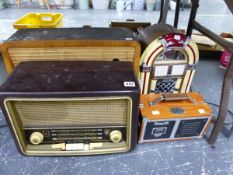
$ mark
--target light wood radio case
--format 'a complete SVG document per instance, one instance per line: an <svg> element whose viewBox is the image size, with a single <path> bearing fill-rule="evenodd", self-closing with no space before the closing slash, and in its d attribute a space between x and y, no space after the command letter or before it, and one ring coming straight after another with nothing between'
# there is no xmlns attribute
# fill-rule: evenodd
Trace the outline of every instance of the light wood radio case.
<svg viewBox="0 0 233 175"><path fill-rule="evenodd" d="M127 29L117 28L57 28L53 29L23 29L19 30L3 43L2 48L2 52L7 72L10 74L18 63L28 61L74 61L76 60L91 61L95 60L100 61L113 61L111 60L128 61L133 62L135 73L138 75L141 50L140 44L139 44L134 36L133 31Z"/></svg>

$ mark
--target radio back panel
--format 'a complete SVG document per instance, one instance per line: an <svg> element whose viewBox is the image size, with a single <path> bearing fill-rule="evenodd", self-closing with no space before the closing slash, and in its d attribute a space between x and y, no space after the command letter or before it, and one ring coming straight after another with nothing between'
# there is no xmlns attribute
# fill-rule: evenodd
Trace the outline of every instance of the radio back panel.
<svg viewBox="0 0 233 175"><path fill-rule="evenodd" d="M53 29L25 29L19 30L6 41L2 45L2 52L6 68L8 73L12 73L15 66L21 62L32 61L75 61L79 60L86 61L111 61L116 60L133 62L135 73L138 74L141 49L140 45L134 36L133 32L131 30L118 28L57 28Z"/></svg>

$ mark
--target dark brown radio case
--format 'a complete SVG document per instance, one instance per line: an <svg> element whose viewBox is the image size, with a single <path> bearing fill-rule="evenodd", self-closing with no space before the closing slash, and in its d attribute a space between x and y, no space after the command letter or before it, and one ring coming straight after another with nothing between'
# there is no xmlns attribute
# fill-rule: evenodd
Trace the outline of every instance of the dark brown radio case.
<svg viewBox="0 0 233 175"><path fill-rule="evenodd" d="M13 135L21 153L26 155L49 156L86 155L125 152L132 150L137 142L138 128L138 118L139 86L133 70L132 63L128 62L92 61L91 62L85 61L39 62L25 62L18 65L6 82L0 89L0 100L4 115L11 129ZM28 134L39 132L43 133L44 140L46 140L46 132L50 132L50 137L54 132L63 131L66 126L72 134L68 137L78 137L73 135L77 131L79 135L85 132L96 132L98 131L86 130L88 127L100 129L100 135L102 132L111 138L113 128L119 125L126 128L121 130L122 141L119 142L119 132L114 132L116 140L112 140L120 143L113 143L107 139L102 144L102 140L93 143L89 143L89 150L86 150L88 143L84 143L85 150L71 150L74 149L80 149L80 145L72 145L73 140L69 140L69 150L65 150L64 144L55 141L50 144L51 140L47 143L43 145L34 145L30 144L32 134L29 139ZM33 138L32 142L36 144L41 135L37 135ZM84 136L86 140L91 139ZM118 121L119 117L123 121ZM86 112L88 117L85 118ZM73 130L76 128L80 130ZM45 118L48 114L49 117ZM83 123L81 124L75 121Z"/></svg>
<svg viewBox="0 0 233 175"><path fill-rule="evenodd" d="M131 30L122 28L56 28L54 29L22 29L13 34L9 39L2 44L2 52L6 68L8 73L11 73L16 65L21 62L30 61L75 61L79 60L86 61L113 61L111 60L128 61L133 62L135 73L138 74L139 70L139 64L141 53L141 47Z"/></svg>

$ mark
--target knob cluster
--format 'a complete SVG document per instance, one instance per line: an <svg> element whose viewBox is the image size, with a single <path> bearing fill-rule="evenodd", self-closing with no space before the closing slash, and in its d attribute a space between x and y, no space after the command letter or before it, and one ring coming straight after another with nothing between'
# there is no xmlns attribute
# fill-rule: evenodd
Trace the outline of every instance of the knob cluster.
<svg viewBox="0 0 233 175"><path fill-rule="evenodd" d="M38 145L42 143L44 139L44 135L40 132L33 132L30 136L29 141L30 139L30 143L34 145ZM110 132L109 136L111 141L115 143L119 143L122 139L122 135L121 131L117 130L114 130Z"/></svg>

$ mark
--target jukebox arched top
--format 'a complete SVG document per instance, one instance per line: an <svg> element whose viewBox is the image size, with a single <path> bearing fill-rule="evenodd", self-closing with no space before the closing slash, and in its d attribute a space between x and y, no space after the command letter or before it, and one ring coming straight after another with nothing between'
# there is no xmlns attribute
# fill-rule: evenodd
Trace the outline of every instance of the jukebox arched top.
<svg viewBox="0 0 233 175"><path fill-rule="evenodd" d="M143 54L141 58L140 65L141 68L139 76L139 80L141 87L141 94L154 93L184 93L189 91L190 87L195 71L196 65L199 59L199 54L197 46L191 39L187 37L183 34L167 34L157 39L150 44L146 49Z"/></svg>

